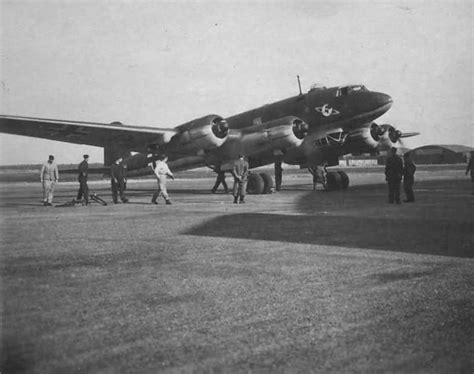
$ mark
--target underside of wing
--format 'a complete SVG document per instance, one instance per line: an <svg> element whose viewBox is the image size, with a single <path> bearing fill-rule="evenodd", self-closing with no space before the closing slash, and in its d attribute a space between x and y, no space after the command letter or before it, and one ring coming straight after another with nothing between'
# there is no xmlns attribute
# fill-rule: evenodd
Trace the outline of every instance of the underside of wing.
<svg viewBox="0 0 474 374"><path fill-rule="evenodd" d="M10 116L0 115L0 132L5 133L53 140L78 144L84 144L93 146L104 147L113 144L117 146L123 146L133 151L145 151L149 147L158 146L168 143L172 136L175 135L175 131L171 129L163 129L148 127L139 127L123 125L119 122L114 122L110 124L70 121Z"/></svg>

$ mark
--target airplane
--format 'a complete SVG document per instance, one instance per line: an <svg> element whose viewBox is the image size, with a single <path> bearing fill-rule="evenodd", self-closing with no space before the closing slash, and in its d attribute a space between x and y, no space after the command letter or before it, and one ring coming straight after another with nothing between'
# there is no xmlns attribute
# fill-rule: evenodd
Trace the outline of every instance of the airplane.
<svg viewBox="0 0 474 374"><path fill-rule="evenodd" d="M361 84L330 87L314 86L307 93L303 93L298 75L299 94L288 98L228 117L210 114L171 128L142 127L125 125L120 122L113 122L109 124L0 115L0 132L80 144L104 147L104 166L108 167L117 159L122 158L129 171L146 172L147 166L164 154L168 156L170 169L174 171L191 169L205 166L231 172L233 163L241 154L247 157L250 169L274 163L278 160L291 165L298 165L302 168L313 168L319 165L338 166L340 156L347 154L375 153L392 147L403 138L420 134L416 132L403 133L390 124L378 124L373 121L389 110L393 102L391 97L384 93L371 91ZM270 174L252 172L249 177L247 192L254 194L271 193L273 186L273 180ZM350 180L344 171L329 171L327 175L327 190L347 189Z"/></svg>

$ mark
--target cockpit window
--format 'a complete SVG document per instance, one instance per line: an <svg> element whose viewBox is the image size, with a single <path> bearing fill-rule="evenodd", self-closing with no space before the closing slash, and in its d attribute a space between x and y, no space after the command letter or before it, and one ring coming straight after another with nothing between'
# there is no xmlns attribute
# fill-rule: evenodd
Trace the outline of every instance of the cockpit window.
<svg viewBox="0 0 474 374"><path fill-rule="evenodd" d="M351 85L353 86L349 86L339 87L336 93L336 97L348 95L358 92L364 91L368 91L366 87L362 85Z"/></svg>

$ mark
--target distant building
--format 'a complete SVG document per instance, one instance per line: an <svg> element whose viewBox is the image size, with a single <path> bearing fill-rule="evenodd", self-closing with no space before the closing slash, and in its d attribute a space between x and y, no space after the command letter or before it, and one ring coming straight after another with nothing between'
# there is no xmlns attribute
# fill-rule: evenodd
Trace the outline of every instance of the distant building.
<svg viewBox="0 0 474 374"><path fill-rule="evenodd" d="M474 148L461 145L427 145L411 150L409 153L413 161L417 164L452 164L465 163L469 157L469 153L474 150Z"/></svg>

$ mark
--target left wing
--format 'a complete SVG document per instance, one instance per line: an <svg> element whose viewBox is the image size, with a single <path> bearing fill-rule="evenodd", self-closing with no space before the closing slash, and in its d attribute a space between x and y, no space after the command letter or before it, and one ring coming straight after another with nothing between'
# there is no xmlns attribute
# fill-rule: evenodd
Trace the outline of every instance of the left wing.
<svg viewBox="0 0 474 374"><path fill-rule="evenodd" d="M142 152L146 151L149 146L158 146L168 143L177 132L172 129L163 129L148 127L139 127L123 125L119 122L114 122L110 124L87 122L69 121L12 116L0 115L0 132L17 135L28 136L72 143L103 147L113 144L115 146L126 148L132 151Z"/></svg>

